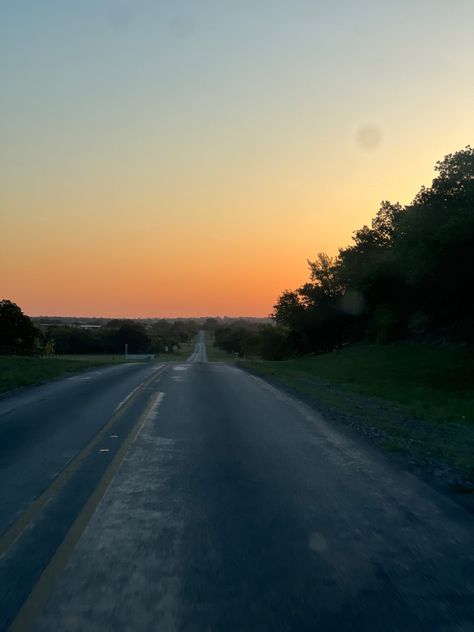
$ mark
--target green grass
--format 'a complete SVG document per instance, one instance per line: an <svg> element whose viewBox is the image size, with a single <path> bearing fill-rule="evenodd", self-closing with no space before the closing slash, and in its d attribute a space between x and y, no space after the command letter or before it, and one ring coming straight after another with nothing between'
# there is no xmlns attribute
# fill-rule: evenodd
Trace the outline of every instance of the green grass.
<svg viewBox="0 0 474 632"><path fill-rule="evenodd" d="M381 430L385 436L383 446L388 451L410 453L418 461L439 459L460 470L470 478L474 477L474 349L465 347L440 348L419 344L400 343L388 345L354 345L332 353L280 362L271 362L259 360L242 360L239 365L288 385L292 390L354 419L359 423ZM360 396L376 396L386 401L390 409L381 407L371 400L361 400Z"/></svg>
<svg viewBox="0 0 474 632"><path fill-rule="evenodd" d="M78 361L95 362L100 364L117 363L121 363L131 361L126 358L123 353L121 354L67 354L60 357L66 360Z"/></svg>
<svg viewBox="0 0 474 632"><path fill-rule="evenodd" d="M179 349L175 352L164 353L155 354L155 361L160 362L171 362L176 361L180 362L184 361L193 353L195 346L195 340L194 340L188 342L182 343Z"/></svg>
<svg viewBox="0 0 474 632"><path fill-rule="evenodd" d="M333 382L348 390L361 394L378 396L409 408L413 414L444 420L474 419L474 350L470 348L439 348L417 344L394 344L390 345L354 345L332 353L300 359L278 362L251 361L249 365L264 373L284 378L312 376Z"/></svg>
<svg viewBox="0 0 474 632"><path fill-rule="evenodd" d="M85 354L73 354L69 356L63 356L59 359L53 358L46 359L14 356L0 356L0 392L8 391L18 387L34 385L69 373L78 372L104 365L127 362L123 354L105 354L101 355ZM166 354L155 354L155 362L185 361L194 351L195 342L182 343L180 350Z"/></svg>
<svg viewBox="0 0 474 632"><path fill-rule="evenodd" d="M88 356L84 359L77 359L77 355L74 359L47 359L23 357L4 356L0 356L0 392L4 392L22 386L28 386L40 383L63 375L69 373L83 371L87 369L102 366L110 363L109 357L92 356Z"/></svg>

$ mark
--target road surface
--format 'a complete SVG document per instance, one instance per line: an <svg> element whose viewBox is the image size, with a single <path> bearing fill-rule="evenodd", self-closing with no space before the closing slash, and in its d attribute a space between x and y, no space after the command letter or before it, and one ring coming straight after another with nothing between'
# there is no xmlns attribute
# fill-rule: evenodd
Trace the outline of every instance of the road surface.
<svg viewBox="0 0 474 632"><path fill-rule="evenodd" d="M194 351L188 359L188 362L207 362L207 355L206 348L205 344L204 331L200 331L198 334L197 340Z"/></svg>
<svg viewBox="0 0 474 632"><path fill-rule="evenodd" d="M43 571L30 586L24 572L3 595L2 609L14 602L8 613L11 630L61 631L148 630L283 630L466 631L474 629L474 545L472 514L385 459L383 455L328 424L316 412L264 382L230 365L205 363L202 338L189 362L170 365L149 376L146 366L126 374L148 379L119 409L119 416L74 472L32 520L0 558L0 573L10 560L9 573L21 562L21 543L28 535L41 551L47 542L41 523L54 532L53 525L67 523L62 532L52 537ZM68 412L67 398L62 400L64 428L76 437L76 417ZM125 441L96 479L94 463L109 456L115 442ZM37 436L50 433L47 415L37 417ZM16 454L21 454L27 430L17 441ZM84 391L81 406L86 410L92 404ZM37 449L45 454L46 439ZM41 401L31 402L32 414ZM57 398L65 386L59 381ZM25 457L34 458L31 446ZM9 575L0 576L1 587ZM112 387L102 383L104 393Z"/></svg>

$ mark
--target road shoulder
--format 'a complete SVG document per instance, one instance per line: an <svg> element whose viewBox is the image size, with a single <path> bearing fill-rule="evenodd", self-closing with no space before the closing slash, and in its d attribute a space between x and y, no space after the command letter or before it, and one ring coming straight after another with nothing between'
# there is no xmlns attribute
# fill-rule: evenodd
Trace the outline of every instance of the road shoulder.
<svg viewBox="0 0 474 632"><path fill-rule="evenodd" d="M344 428L352 437L361 439L383 453L389 461L415 474L437 490L447 495L474 513L474 480L462 469L446 458L442 450L436 449L449 439L448 434L453 431L452 426L437 424L412 415L406 409L381 398L353 393L327 380L311 377L288 381L267 374L253 366L242 364L239 368L262 379L308 405L322 415L328 422Z"/></svg>

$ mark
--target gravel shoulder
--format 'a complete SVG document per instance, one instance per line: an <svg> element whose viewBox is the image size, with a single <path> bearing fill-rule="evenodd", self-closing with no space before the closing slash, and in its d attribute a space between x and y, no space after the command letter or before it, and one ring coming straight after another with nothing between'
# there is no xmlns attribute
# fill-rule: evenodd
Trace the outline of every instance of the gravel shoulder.
<svg viewBox="0 0 474 632"><path fill-rule="evenodd" d="M264 379L275 386L302 400L320 413L330 422L343 425L352 432L384 452L386 456L405 468L410 470L438 489L447 493L474 512L474 457L471 444L461 438L466 426L457 422L441 422L417 416L405 408L378 397L357 394L324 379L313 376L296 375L292 377L272 375L249 363L242 363L241 368Z"/></svg>

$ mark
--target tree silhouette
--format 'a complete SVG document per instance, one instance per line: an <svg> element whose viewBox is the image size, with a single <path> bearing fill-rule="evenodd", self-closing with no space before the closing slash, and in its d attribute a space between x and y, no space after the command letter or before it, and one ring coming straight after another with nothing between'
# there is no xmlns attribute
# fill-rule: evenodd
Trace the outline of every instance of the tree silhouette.
<svg viewBox="0 0 474 632"><path fill-rule="evenodd" d="M24 314L19 306L9 300L5 299L0 301L0 344L8 346L20 348L26 350L33 350L35 339L39 334L38 330L34 327L30 319Z"/></svg>

